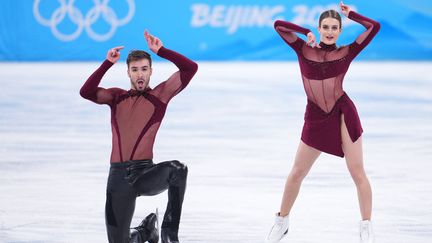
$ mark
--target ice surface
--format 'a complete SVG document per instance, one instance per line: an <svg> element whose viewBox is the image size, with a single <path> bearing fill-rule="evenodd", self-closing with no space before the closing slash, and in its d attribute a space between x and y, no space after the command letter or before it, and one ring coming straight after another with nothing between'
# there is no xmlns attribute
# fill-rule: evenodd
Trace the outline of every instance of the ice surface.
<svg viewBox="0 0 432 243"><path fill-rule="evenodd" d="M188 88L172 100L156 140L154 162L176 159L186 162L189 167L189 177L180 232L181 243L199 242L210 243L222 242L261 243L273 223L274 213L278 210L285 179L290 169L300 136L306 100L297 62L200 63L200 69ZM104 216L105 190L111 142L109 108L91 103L78 95L79 89L88 76L98 67L99 63L0 63L0 195L0 242L106 242ZM412 242L417 243L432 242L432 76L428 74L432 67L431 62L354 62L347 74L343 86L356 105L364 127L364 154L366 166L374 191L374 209L373 216L378 243ZM305 180L291 215L290 235L282 242L310 243L357 242L359 214L356 190L342 158L322 154ZM163 214L166 202L166 193L157 196L139 198L132 225L138 224L146 215L157 207ZM102 86L129 88L125 64L116 64L106 75ZM171 63L154 63L152 86L165 79L176 69Z"/></svg>

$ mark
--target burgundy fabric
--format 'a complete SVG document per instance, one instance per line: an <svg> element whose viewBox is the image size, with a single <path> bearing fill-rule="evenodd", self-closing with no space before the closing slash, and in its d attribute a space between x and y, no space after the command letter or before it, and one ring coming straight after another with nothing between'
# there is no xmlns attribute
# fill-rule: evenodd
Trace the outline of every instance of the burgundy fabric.
<svg viewBox="0 0 432 243"><path fill-rule="evenodd" d="M107 60L92 74L81 88L80 93L82 97L98 104L106 104L110 106L111 110L112 142L112 151L110 160L112 163L133 160L153 159L153 148L155 137L165 113L169 101L177 94L185 88L196 72L198 68L197 64L184 56L166 48L162 47L158 51L157 55L174 63L180 69L166 80L158 85L153 89L149 88L144 91L131 90L127 91L119 88L112 88L106 89L99 86L102 78L106 72L113 64Z"/></svg>
<svg viewBox="0 0 432 243"><path fill-rule="evenodd" d="M344 153L341 146L342 140L340 132L341 130L341 115L344 114L344 120L348 130L351 140L356 141L361 135L363 131L357 111L354 104L348 96L345 94L338 99L331 112L327 113L325 112L313 102L309 100L306 107L305 118L304 116L305 121L302 132L301 138L304 143L321 151L338 156L343 157Z"/></svg>
<svg viewBox="0 0 432 243"><path fill-rule="evenodd" d="M296 33L300 33L306 35L311 31L289 22L277 20L274 25L276 30L286 43L293 48L298 57L304 87L308 100L308 105L306 109L306 113L307 117L302 134L302 140L307 144L324 152L344 157L341 147L341 134L340 119L341 113L346 115L345 119L352 141L355 142L361 135L362 128L354 105L348 97L344 97L345 93L343 89L343 80L351 62L370 42L380 29L380 24L351 10L348 17L363 25L367 30L359 35L355 41L347 46L337 47L335 45L328 45L320 43L321 48L313 48L307 45L305 41L298 37ZM323 129L318 129L321 125ZM335 124L329 125L330 122Z"/></svg>

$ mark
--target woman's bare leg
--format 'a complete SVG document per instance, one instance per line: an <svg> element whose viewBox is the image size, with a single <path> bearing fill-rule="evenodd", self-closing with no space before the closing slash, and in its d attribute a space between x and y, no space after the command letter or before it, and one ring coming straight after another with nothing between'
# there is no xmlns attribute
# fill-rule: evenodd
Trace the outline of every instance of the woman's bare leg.
<svg viewBox="0 0 432 243"><path fill-rule="evenodd" d="M304 178L310 170L313 164L319 156L321 152L318 150L307 145L301 141L300 142L296 155L294 164L288 177L286 181L285 187L280 210L280 216L287 216L290 212L299 192L301 184Z"/></svg>
<svg viewBox="0 0 432 243"><path fill-rule="evenodd" d="M363 160L362 141L362 137L358 138L356 142L353 143L350 137L344 120L344 116L342 114L342 125L341 129L342 137L342 147L345 155L347 166L352 178L356 185L361 215L363 220L371 220L372 202L372 192L370 184L364 169Z"/></svg>

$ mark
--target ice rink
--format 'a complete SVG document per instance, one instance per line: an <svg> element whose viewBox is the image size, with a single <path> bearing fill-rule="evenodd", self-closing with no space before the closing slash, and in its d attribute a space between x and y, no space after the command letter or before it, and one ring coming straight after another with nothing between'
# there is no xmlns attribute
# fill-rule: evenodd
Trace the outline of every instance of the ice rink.
<svg viewBox="0 0 432 243"><path fill-rule="evenodd" d="M262 243L274 220L274 213L278 211L285 179L290 169L300 137L306 100L297 62L226 62L222 63L200 62L199 71L186 89L171 101L155 142L155 162L176 159L188 163L189 176L180 231L181 243L201 242L206 243ZM110 115L108 106L99 106L79 97L79 89L89 75L98 67L100 63L0 63L0 242L20 243L89 242L106 242L104 214L105 190L111 144ZM344 88L356 105L362 120L365 164L374 191L374 205L373 218L378 243L432 243L432 87L432 62L354 62L345 77ZM356 190L347 170L344 159L322 154L306 178L291 215L290 235L281 242L312 243L356 243L358 238L358 223L360 219ZM165 209L167 194L151 197L138 198L132 226L136 226L146 215L158 207L161 216ZM103 87L130 88L124 63L111 67L102 83ZM172 63L155 63L151 84L152 88L177 69Z"/></svg>

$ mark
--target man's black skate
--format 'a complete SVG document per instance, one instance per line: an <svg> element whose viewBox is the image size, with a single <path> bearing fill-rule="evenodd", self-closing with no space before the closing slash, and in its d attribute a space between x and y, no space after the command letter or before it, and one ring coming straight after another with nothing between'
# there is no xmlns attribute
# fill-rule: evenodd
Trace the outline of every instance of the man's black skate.
<svg viewBox="0 0 432 243"><path fill-rule="evenodd" d="M162 243L179 243L178 236L178 230L169 228L162 228L161 233L161 237Z"/></svg>
<svg viewBox="0 0 432 243"><path fill-rule="evenodd" d="M134 243L143 243L147 242L152 243L158 243L159 239L158 224L158 218L156 214L155 213L151 213L144 219L138 227L133 228L134 230L131 234L131 242Z"/></svg>

